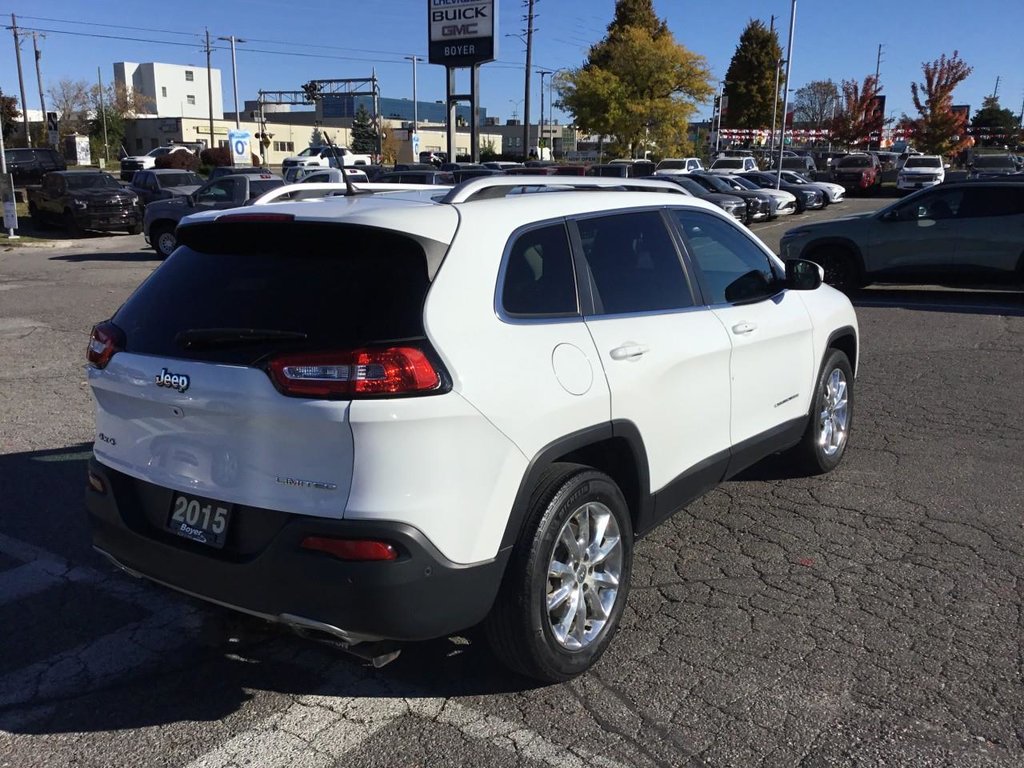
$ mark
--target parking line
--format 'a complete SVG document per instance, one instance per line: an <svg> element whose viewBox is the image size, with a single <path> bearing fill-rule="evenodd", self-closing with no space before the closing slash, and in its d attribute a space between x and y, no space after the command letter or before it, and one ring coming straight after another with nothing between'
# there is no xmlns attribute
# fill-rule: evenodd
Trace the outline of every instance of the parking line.
<svg viewBox="0 0 1024 768"><path fill-rule="evenodd" d="M335 665L325 673L332 680L323 693L299 697L292 706L267 718L255 727L234 737L188 764L187 768L227 768L244 765L259 765L263 768L319 768L332 765L361 747L370 737L402 717L417 717L455 728L470 739L480 740L528 759L558 768L626 768L623 764L599 754L560 746L521 724L481 712L461 703L434 697L338 697L325 693L358 685L360 681L353 673L351 661Z"/></svg>

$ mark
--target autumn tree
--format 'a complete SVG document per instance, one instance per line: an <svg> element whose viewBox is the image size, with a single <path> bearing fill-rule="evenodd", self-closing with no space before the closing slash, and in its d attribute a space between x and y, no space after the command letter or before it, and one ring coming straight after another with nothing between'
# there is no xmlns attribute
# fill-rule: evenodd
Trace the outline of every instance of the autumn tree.
<svg viewBox="0 0 1024 768"><path fill-rule="evenodd" d="M759 20L751 20L743 31L727 72L724 93L727 99L727 106L722 116L722 125L726 127L753 128L768 127L771 123L773 110L777 112L781 110L776 89L776 69L783 54L775 31L767 27ZM779 89L785 88L784 72L779 82Z"/></svg>
<svg viewBox="0 0 1024 768"><path fill-rule="evenodd" d="M48 92L48 105L59 116L59 129L61 137L75 133L83 132L87 124L88 118L88 111L91 105L90 93L91 87L89 81L64 78L49 87Z"/></svg>
<svg viewBox="0 0 1024 768"><path fill-rule="evenodd" d="M102 89L97 85L92 86L89 95L90 108L92 116L88 128L93 155L107 157L120 155L119 150L123 145L126 132L127 121L148 113L154 107L155 101L135 89L126 88L124 84L115 83ZM105 123L106 147L104 147L104 117Z"/></svg>
<svg viewBox="0 0 1024 768"><path fill-rule="evenodd" d="M861 84L854 80L843 80L841 84L842 95L839 101L835 116L831 121L832 141L852 148L869 141L872 134L881 132L885 122L884 114L877 107L876 97L880 95L881 89L874 75L867 75Z"/></svg>
<svg viewBox="0 0 1024 768"><path fill-rule="evenodd" d="M829 124L833 116L834 112L838 110L839 94L838 88L832 79L811 81L796 91L793 105L794 121L812 128L824 128Z"/></svg>
<svg viewBox="0 0 1024 768"><path fill-rule="evenodd" d="M1017 116L1009 109L1002 108L997 97L995 95L984 98L982 106L976 113L971 122L972 132L977 143L983 146L998 146L1014 144L1020 132Z"/></svg>
<svg viewBox="0 0 1024 768"><path fill-rule="evenodd" d="M587 61L579 69L569 70L554 80L559 96L558 106L570 113L581 131L616 137L614 150L634 156L647 144L663 155L690 152L686 128L698 104L714 94L705 58L677 44L665 24L654 16L650 0L619 0L616 5L616 20L637 21L622 25L613 20L606 37L591 48Z"/></svg>
<svg viewBox="0 0 1024 768"><path fill-rule="evenodd" d="M905 119L904 126L912 130L914 146L924 153L951 156L965 149L972 142L966 131L968 117L966 113L953 110L953 90L970 75L972 68L959 58L958 51L948 58L943 54L936 60L922 63L924 83L911 83L912 100L919 116L915 119Z"/></svg>
<svg viewBox="0 0 1024 768"><path fill-rule="evenodd" d="M11 96L0 96L0 119L2 123L3 138L7 141L15 129L15 124L21 117L21 113L17 106L18 103L16 98Z"/></svg>

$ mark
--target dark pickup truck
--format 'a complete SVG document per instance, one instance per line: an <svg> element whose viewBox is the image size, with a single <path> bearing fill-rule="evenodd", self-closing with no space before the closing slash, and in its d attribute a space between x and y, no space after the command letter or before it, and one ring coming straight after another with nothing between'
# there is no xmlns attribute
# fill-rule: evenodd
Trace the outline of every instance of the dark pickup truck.
<svg viewBox="0 0 1024 768"><path fill-rule="evenodd" d="M191 194L153 202L145 207L144 230L146 241L152 245L161 258L167 258L177 247L176 229L179 221L187 215L204 211L240 207L264 193L281 186L285 183L281 177L270 173L226 175L208 182Z"/></svg>
<svg viewBox="0 0 1024 768"><path fill-rule="evenodd" d="M138 197L134 192L126 189L110 174L93 170L78 171L52 171L43 176L41 185L27 188L29 211L34 225L38 228L53 226L63 227L71 236L79 236L86 230L114 231L123 230L136 235L142 230L142 215Z"/></svg>

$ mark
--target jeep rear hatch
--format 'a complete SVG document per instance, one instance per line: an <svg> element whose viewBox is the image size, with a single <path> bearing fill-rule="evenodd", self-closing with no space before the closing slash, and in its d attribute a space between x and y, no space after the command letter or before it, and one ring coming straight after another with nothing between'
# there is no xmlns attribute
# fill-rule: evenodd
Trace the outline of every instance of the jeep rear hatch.
<svg viewBox="0 0 1024 768"><path fill-rule="evenodd" d="M149 277L92 339L89 378L97 402L95 454L101 462L141 480L211 499L304 514L342 517L351 479L353 452L347 409L353 397L372 397L440 391L446 379L424 337L422 307L430 283L426 251L435 249L400 233L367 227L309 222L254 222L192 226L183 246Z"/></svg>

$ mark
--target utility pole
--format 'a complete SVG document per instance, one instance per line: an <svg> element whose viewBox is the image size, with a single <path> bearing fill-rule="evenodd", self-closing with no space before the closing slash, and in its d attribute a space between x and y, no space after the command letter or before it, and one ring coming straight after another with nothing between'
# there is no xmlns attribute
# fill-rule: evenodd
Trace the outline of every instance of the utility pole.
<svg viewBox="0 0 1024 768"><path fill-rule="evenodd" d="M107 121L104 103L103 83L101 73L101 68L97 67L99 103L101 116L104 144L104 160L109 163L109 149L107 131Z"/></svg>
<svg viewBox="0 0 1024 768"><path fill-rule="evenodd" d="M231 46L232 72L233 85L234 105L236 129L240 129L240 115L238 105L237 70L236 61L236 43L244 43L247 41L232 35L225 37L218 37L218 40L229 41Z"/></svg>
<svg viewBox="0 0 1024 768"><path fill-rule="evenodd" d="M43 90L43 83L41 75L40 64L41 54L38 48L38 33L34 30L32 33L35 64L39 93L41 111L45 122L46 118L46 108ZM62 115L62 119L65 117Z"/></svg>
<svg viewBox="0 0 1024 768"><path fill-rule="evenodd" d="M418 133L418 107L417 84L417 62L424 60L421 58L413 55L411 56L404 56L403 59L412 61L412 72L413 78L412 82L413 106L413 134Z"/></svg>
<svg viewBox="0 0 1024 768"><path fill-rule="evenodd" d="M3 137L2 110L0 110L0 172L5 178L7 175L7 169L5 149ZM19 239L13 228L8 228L7 233L8 240ZM5 205L9 203L13 205L13 199L9 201L5 199L2 201ZM0 90L0 102L3 98L2 90Z"/></svg>
<svg viewBox="0 0 1024 768"><path fill-rule="evenodd" d="M26 147L32 147L32 141L29 126L28 108L26 99L20 51L20 39L15 14L11 13L12 24L11 28L14 40L18 74L21 102L23 122L26 143ZM45 121L45 114L43 118Z"/></svg>
<svg viewBox="0 0 1024 768"><path fill-rule="evenodd" d="M882 62L882 55L884 44L878 44L878 51L876 63L876 69L875 77L876 79L875 86L876 94L880 89L880 66Z"/></svg>
<svg viewBox="0 0 1024 768"><path fill-rule="evenodd" d="M209 149L214 149L214 125L212 95L212 84L211 55L212 51L209 32L208 28L205 28L205 49L207 65L208 93L209 137Z"/></svg>
<svg viewBox="0 0 1024 768"><path fill-rule="evenodd" d="M534 29L534 10L535 0L525 0L528 10L526 19L527 23L526 52L524 96L524 116L523 139L523 149L524 161L528 159L530 128L530 102L532 62L532 41Z"/></svg>
<svg viewBox="0 0 1024 768"><path fill-rule="evenodd" d="M538 143L539 147L539 155L543 154L540 150L541 144L543 140L544 126L544 78L547 76L552 74L550 71L540 70L539 73L541 81L540 88L540 96L541 100L540 105L539 132Z"/></svg>
<svg viewBox="0 0 1024 768"><path fill-rule="evenodd" d="M785 144L784 140L786 119L788 110L789 90L789 84L791 81L791 70L793 54L793 47L795 32L795 18L796 14L797 0L792 0L790 25L787 54L786 63L786 86L784 89L784 99L779 152L776 179L776 189L780 189L781 183L782 161L782 155Z"/></svg>

